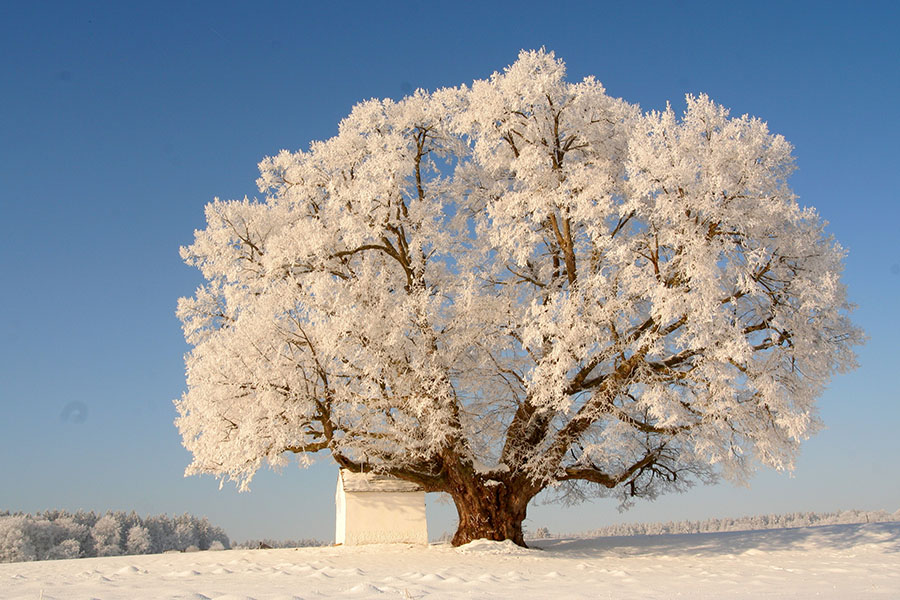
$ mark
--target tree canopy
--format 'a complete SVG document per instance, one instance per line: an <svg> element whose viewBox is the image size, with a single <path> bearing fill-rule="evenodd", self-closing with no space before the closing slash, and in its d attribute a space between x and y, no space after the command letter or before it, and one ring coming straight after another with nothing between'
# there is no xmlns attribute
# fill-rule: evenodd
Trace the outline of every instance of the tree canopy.
<svg viewBox="0 0 900 600"><path fill-rule="evenodd" d="M297 152L284 151L260 163L262 200L214 201L206 207L207 226L181 254L207 282L177 307L188 342L186 394L177 402L177 425L194 459L187 473L214 473L245 486L260 466L327 451L343 468L384 472L452 496L461 515L456 544L478 537L521 540L521 523L529 500L547 487L570 499L613 494L625 502L721 476L741 480L759 464L788 469L800 441L819 427L814 402L834 374L855 365L853 346L861 342L840 277L844 251L827 233L814 208L800 208L786 181L793 169L792 146L755 117L735 117L705 96L688 96L686 111L642 112L637 106L609 96L594 78L568 83L562 61L546 51L523 52L511 67L470 85L359 103L340 124L338 135Z"/></svg>

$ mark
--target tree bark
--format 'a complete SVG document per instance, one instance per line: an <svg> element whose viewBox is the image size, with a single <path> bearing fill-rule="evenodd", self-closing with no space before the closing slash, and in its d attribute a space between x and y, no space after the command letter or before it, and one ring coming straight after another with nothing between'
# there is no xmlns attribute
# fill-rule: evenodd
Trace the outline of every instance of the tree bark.
<svg viewBox="0 0 900 600"><path fill-rule="evenodd" d="M526 547L523 532L523 522L526 516L527 506L530 497L522 491L511 488L505 483L488 480L487 482L473 481L451 493L457 509L459 519L457 530L452 540L452 546L459 546L477 539L485 539L495 541L511 540L519 546Z"/></svg>

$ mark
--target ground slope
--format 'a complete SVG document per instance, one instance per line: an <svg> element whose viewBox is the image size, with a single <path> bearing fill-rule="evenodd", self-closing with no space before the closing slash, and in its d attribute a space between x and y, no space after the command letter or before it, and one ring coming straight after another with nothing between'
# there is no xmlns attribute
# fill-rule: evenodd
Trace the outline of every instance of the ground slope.
<svg viewBox="0 0 900 600"><path fill-rule="evenodd" d="M442 546L418 547L394 545L267 550L243 550L0 564L0 599L59 600L96 598L103 600L211 599L426 598L589 598L593 599L734 598L900 598L900 523L875 523L747 532L548 540L534 542L535 549L527 550L507 544L478 541L458 549Z"/></svg>

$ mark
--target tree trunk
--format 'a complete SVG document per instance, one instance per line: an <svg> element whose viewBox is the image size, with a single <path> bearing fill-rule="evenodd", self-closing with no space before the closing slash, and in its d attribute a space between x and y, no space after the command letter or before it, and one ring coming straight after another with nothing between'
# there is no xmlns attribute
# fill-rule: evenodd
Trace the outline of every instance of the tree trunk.
<svg viewBox="0 0 900 600"><path fill-rule="evenodd" d="M525 547L522 524L526 516L528 499L525 494L509 488L503 483L491 481L489 485L479 482L472 482L467 486L452 493L459 517L458 528L452 540L452 545L457 546L479 539L498 541L510 540L520 546Z"/></svg>

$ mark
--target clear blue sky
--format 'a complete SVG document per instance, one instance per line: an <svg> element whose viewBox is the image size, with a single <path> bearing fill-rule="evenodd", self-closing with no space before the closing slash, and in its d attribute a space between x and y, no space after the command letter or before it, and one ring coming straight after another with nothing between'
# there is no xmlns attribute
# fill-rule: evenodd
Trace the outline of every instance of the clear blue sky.
<svg viewBox="0 0 900 600"><path fill-rule="evenodd" d="M649 109L683 105L683 94L705 92L734 112L757 115L794 144L799 169L791 182L802 203L818 207L836 238L850 250L844 278L870 340L860 351L861 368L836 380L819 403L827 429L806 444L793 477L761 472L747 489L724 484L643 503L621 516L611 500L574 507L536 506L526 526L573 532L624 520L662 520L842 508L900 510L900 392L896 381L900 370L900 199L898 193L900 122L900 13L895 2L709 2L521 2L483 6L471 2L360 3L157 3L3 2L0 12L0 510L84 509L206 514L234 537L333 537L334 466L327 458L308 471L260 472L250 493L238 494L230 484L220 491L215 478L182 478L189 457L174 426L173 400L184 390L183 354L187 351L174 310L177 297L191 295L201 279L177 254L203 224L203 206L215 196L237 198L255 194L256 164L265 156L330 136L355 102L372 97L400 97L412 90L468 83L514 62L519 50L546 46L566 61L571 81L593 73L611 93ZM433 508L433 535L451 527L450 506Z"/></svg>

